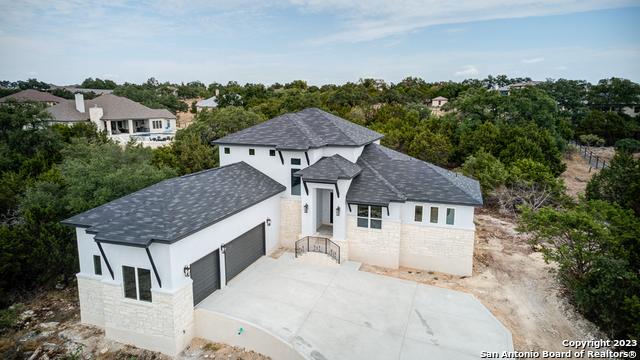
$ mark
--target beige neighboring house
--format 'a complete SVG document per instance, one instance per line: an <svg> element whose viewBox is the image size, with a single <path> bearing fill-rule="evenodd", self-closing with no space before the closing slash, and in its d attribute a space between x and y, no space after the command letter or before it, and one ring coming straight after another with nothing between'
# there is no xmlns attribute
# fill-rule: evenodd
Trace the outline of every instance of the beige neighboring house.
<svg viewBox="0 0 640 360"><path fill-rule="evenodd" d="M40 91L33 89L28 89L0 98L0 103L6 102L12 100L19 102L31 102L42 103L51 106L68 100L61 97L56 96L49 93Z"/></svg>
<svg viewBox="0 0 640 360"><path fill-rule="evenodd" d="M207 99L205 99L199 100L196 104L196 108L197 112L200 112L206 109L213 109L217 108L217 98L218 97L214 96Z"/></svg>
<svg viewBox="0 0 640 360"><path fill-rule="evenodd" d="M445 112L442 108L448 101L448 99L444 97L440 96L437 97L433 99L432 99L429 105L429 108L434 116L441 116Z"/></svg>
<svg viewBox="0 0 640 360"><path fill-rule="evenodd" d="M105 94L90 100L85 100L83 94L76 94L74 100L66 100L47 109L53 118L52 123L71 124L90 121L96 125L99 131L105 130L108 136L120 143L125 143L133 138L148 146L161 145L171 141L175 135L176 129L176 116L166 109L152 109L129 99L110 94Z"/></svg>

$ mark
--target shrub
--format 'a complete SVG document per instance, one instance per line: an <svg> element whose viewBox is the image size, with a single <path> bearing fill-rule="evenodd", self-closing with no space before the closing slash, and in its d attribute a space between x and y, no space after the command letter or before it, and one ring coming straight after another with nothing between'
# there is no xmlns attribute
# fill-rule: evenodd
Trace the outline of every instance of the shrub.
<svg viewBox="0 0 640 360"><path fill-rule="evenodd" d="M631 153L635 153L640 151L640 141L633 139L628 138L626 139L622 139L617 141L614 146L617 152L618 151L623 151Z"/></svg>
<svg viewBox="0 0 640 360"><path fill-rule="evenodd" d="M599 147L604 146L605 142L606 141L602 138L596 135L592 134L588 134L586 135L580 135L579 138L581 144L589 146L597 146Z"/></svg>
<svg viewBox="0 0 640 360"><path fill-rule="evenodd" d="M484 195L486 196L506 181L508 174L503 164L495 157L481 148L476 154L469 156L462 166L462 171L464 175L471 176L479 181Z"/></svg>

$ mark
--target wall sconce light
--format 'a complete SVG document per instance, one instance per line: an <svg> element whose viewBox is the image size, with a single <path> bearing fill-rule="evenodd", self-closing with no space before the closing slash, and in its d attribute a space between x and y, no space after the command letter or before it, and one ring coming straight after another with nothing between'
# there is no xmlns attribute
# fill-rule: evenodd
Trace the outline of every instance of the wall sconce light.
<svg viewBox="0 0 640 360"><path fill-rule="evenodd" d="M191 271L190 266L188 265L186 266L184 266L183 273L184 271L184 276L188 278L190 277Z"/></svg>
<svg viewBox="0 0 640 360"><path fill-rule="evenodd" d="M269 218L267 218L266 221L267 226L271 226L271 219Z"/></svg>
<svg viewBox="0 0 640 360"><path fill-rule="evenodd" d="M336 206L336 216L340 216L340 211L341 209L339 205L337 208Z"/></svg>
<svg viewBox="0 0 640 360"><path fill-rule="evenodd" d="M226 245L225 247L224 245L220 247L220 252L223 254L227 253L226 252Z"/></svg>
<svg viewBox="0 0 640 360"><path fill-rule="evenodd" d="M309 207L307 203L305 203L304 206L304 213L308 213L308 209Z"/></svg>

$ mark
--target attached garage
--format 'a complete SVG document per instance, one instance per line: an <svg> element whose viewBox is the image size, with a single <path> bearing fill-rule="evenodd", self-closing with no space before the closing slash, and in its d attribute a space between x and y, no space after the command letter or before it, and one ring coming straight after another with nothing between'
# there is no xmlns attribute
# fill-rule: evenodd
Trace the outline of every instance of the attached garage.
<svg viewBox="0 0 640 360"><path fill-rule="evenodd" d="M225 245L225 277L227 282L233 278L263 255L265 255L266 250L265 237L265 227L263 222Z"/></svg>
<svg viewBox="0 0 640 360"><path fill-rule="evenodd" d="M216 290L220 288L220 270L219 251L216 250L190 265L193 290L193 295L194 305L196 305Z"/></svg>

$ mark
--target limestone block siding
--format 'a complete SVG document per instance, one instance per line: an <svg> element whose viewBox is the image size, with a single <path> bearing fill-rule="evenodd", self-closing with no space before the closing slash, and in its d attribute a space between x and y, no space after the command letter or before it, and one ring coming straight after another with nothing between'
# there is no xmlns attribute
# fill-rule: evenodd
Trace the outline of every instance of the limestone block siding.
<svg viewBox="0 0 640 360"><path fill-rule="evenodd" d="M103 286L101 280L98 278L78 273L77 276L81 321L83 323L92 325L104 328L104 314L103 291Z"/></svg>
<svg viewBox="0 0 640 360"><path fill-rule="evenodd" d="M441 272L458 275L471 275L473 256L475 230L419 225L403 224L400 245L400 266Z"/></svg>
<svg viewBox="0 0 640 360"><path fill-rule="evenodd" d="M383 221L382 229L371 229L358 227L356 221L356 216L349 215L347 221L347 240L349 244L348 249L348 259L365 263L390 268L399 268L399 260L401 228L402 224L400 222L388 221Z"/></svg>
<svg viewBox="0 0 640 360"><path fill-rule="evenodd" d="M285 248L292 249L295 247L295 243L299 238L301 231L301 202L297 199L282 198L280 208L280 245Z"/></svg>
<svg viewBox="0 0 640 360"><path fill-rule="evenodd" d="M122 284L91 278L85 275L77 274L81 313L81 322L98 326L104 329L106 338L124 343L174 356L184 349L192 339L194 330L192 286L186 286L174 292L168 292L152 290L152 302L147 302L124 298Z"/></svg>

